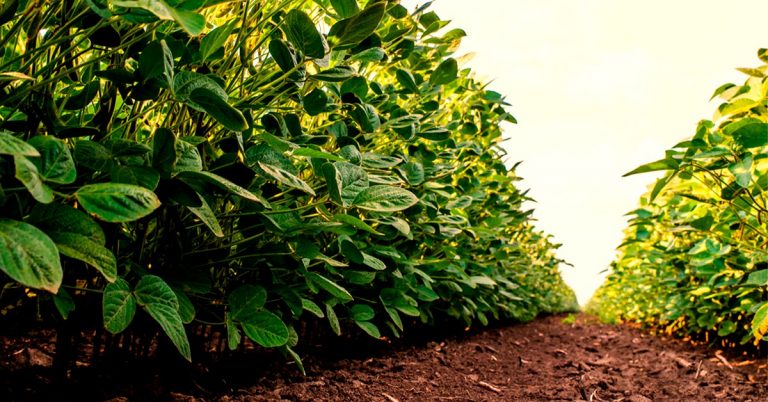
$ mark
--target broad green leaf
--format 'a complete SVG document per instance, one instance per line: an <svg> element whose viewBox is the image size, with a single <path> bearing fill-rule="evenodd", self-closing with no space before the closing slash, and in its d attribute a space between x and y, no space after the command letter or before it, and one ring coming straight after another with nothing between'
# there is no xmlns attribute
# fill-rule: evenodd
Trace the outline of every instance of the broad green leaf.
<svg viewBox="0 0 768 402"><path fill-rule="evenodd" d="M330 2L333 8L336 12L341 18L348 18L357 14L360 10L356 0L331 0Z"/></svg>
<svg viewBox="0 0 768 402"><path fill-rule="evenodd" d="M413 93L419 93L419 88L414 77L410 71L402 69L396 69L396 78L398 82L402 86L409 91Z"/></svg>
<svg viewBox="0 0 768 402"><path fill-rule="evenodd" d="M50 136L35 136L28 141L28 144L36 148L40 154L40 158L32 158L31 161L37 165L40 177L45 181L60 184L70 184L76 180L76 170L73 158L65 143L60 139Z"/></svg>
<svg viewBox="0 0 768 402"><path fill-rule="evenodd" d="M729 170L734 176L737 184L743 188L748 188L750 185L752 177L752 170L753 156L748 156L740 161L729 166Z"/></svg>
<svg viewBox="0 0 768 402"><path fill-rule="evenodd" d="M380 331L376 325L368 321L355 321L355 324L362 329L369 335L374 338L381 338Z"/></svg>
<svg viewBox="0 0 768 402"><path fill-rule="evenodd" d="M362 264L364 259L363 254L350 238L347 236L343 236L339 238L339 245L341 253L349 260L353 262L358 264Z"/></svg>
<svg viewBox="0 0 768 402"><path fill-rule="evenodd" d="M316 195L313 189L305 182L291 173L276 166L258 162L258 166L270 177L287 186L301 190L313 196Z"/></svg>
<svg viewBox="0 0 768 402"><path fill-rule="evenodd" d="M743 147L747 148L760 147L768 144L768 123L759 123L757 124L750 124L742 127L736 130L732 133L735 142Z"/></svg>
<svg viewBox="0 0 768 402"><path fill-rule="evenodd" d="M352 206L363 209L380 212L394 212L406 209L418 203L419 199L414 194L409 191L399 187L381 185L377 185L368 188L359 193L352 204Z"/></svg>
<svg viewBox="0 0 768 402"><path fill-rule="evenodd" d="M172 89L177 100L186 104L195 110L202 112L206 112L206 108L191 98L191 94L198 89L205 89L211 92L197 93L200 95L209 95L215 98L219 101L228 102L228 94L217 81L209 76L195 72L185 71L181 71L174 76Z"/></svg>
<svg viewBox="0 0 768 402"><path fill-rule="evenodd" d="M53 240L61 254L66 256L83 262L97 269L104 277L109 282L114 282L117 278L117 261L113 253L108 249L86 236L69 232L55 232L49 232L49 237Z"/></svg>
<svg viewBox="0 0 768 402"><path fill-rule="evenodd" d="M158 303L154 303L141 306L145 311L159 324L165 333L176 347L180 354L187 360L191 362L191 350L182 319L179 313L178 308L174 308L168 304Z"/></svg>
<svg viewBox="0 0 768 402"><path fill-rule="evenodd" d="M294 71L298 64L295 55L288 46L286 42L281 39L272 39L269 44L269 50L270 54L283 72L286 73Z"/></svg>
<svg viewBox="0 0 768 402"><path fill-rule="evenodd" d="M115 166L110 172L110 177L113 183L120 183L140 186L146 189L153 191L157 188L160 180L160 174L153 168L145 166Z"/></svg>
<svg viewBox="0 0 768 402"><path fill-rule="evenodd" d="M399 169L398 170L401 174L408 182L412 186L417 186L423 183L425 179L425 173L424 168L422 164L417 162L408 162Z"/></svg>
<svg viewBox="0 0 768 402"><path fill-rule="evenodd" d="M317 88L302 98L302 104L306 112L311 116L316 116L329 110L328 105L330 100L327 94L321 88Z"/></svg>
<svg viewBox="0 0 768 402"><path fill-rule="evenodd" d="M748 278L745 284L747 285L764 286L768 286L768 269L764 269L762 270L756 271L749 274Z"/></svg>
<svg viewBox="0 0 768 402"><path fill-rule="evenodd" d="M70 233L87 237L89 241L103 246L106 241L105 235L99 224L84 212L66 204L58 203L52 203L50 204L39 204L34 207L29 215L28 222L34 225L47 233Z"/></svg>
<svg viewBox="0 0 768 402"><path fill-rule="evenodd" d="M89 140L81 140L76 142L74 150L74 158L78 166L83 166L95 171L102 171L107 170L113 164L113 156L110 150L101 144L97 142Z"/></svg>
<svg viewBox="0 0 768 402"><path fill-rule="evenodd" d="M142 8L152 13L158 18L162 20L172 20L179 24L187 33L193 36L199 35L205 26L205 18L201 15L195 12L181 9L177 9L170 6L163 0L112 0L112 4L117 7L136 8Z"/></svg>
<svg viewBox="0 0 768 402"><path fill-rule="evenodd" d="M336 162L332 164L323 164L322 169L323 175L327 183L331 199L338 204L347 207L351 205L359 194L370 186L368 175L365 170L358 166L347 162Z"/></svg>
<svg viewBox="0 0 768 402"><path fill-rule="evenodd" d="M289 41L298 49L308 56L315 59L322 59L325 54L325 49L323 39L311 18L304 12L297 9L291 9L285 17L284 23L282 27Z"/></svg>
<svg viewBox="0 0 768 402"><path fill-rule="evenodd" d="M76 307L74 301L69 293L64 288L60 288L57 294L53 295L54 304L57 309L64 320L67 320L71 312L75 310Z"/></svg>
<svg viewBox="0 0 768 402"><path fill-rule="evenodd" d="M136 301L131 291L128 283L123 278L118 278L116 281L107 285L104 290L102 303L104 328L114 335L125 330L131 323L135 314L136 308Z"/></svg>
<svg viewBox="0 0 768 402"><path fill-rule="evenodd" d="M259 311L249 318L248 322L241 322L243 331L249 339L264 347L269 348L277 347L285 345L289 339L289 332L287 327L281 319L273 313L266 311Z"/></svg>
<svg viewBox="0 0 768 402"><path fill-rule="evenodd" d="M215 92L205 88L197 88L190 93L189 100L200 106L203 110L228 129L233 131L240 132L248 129L248 124L241 111L233 107L224 99L219 97Z"/></svg>
<svg viewBox="0 0 768 402"><path fill-rule="evenodd" d="M174 70L174 66L173 55L165 40L161 40L152 42L143 49L139 59L139 71L145 82L152 79L161 77L169 87L173 84Z"/></svg>
<svg viewBox="0 0 768 402"><path fill-rule="evenodd" d="M350 309L350 316L353 320L358 321L369 321L373 319L375 315L375 313L372 307L366 304L354 304Z"/></svg>
<svg viewBox="0 0 768 402"><path fill-rule="evenodd" d="M370 3L365 9L350 17L342 20L333 25L328 36L335 36L338 40L335 46L342 47L350 47L358 44L375 32L384 15L386 8L386 1L375 1Z"/></svg>
<svg viewBox="0 0 768 402"><path fill-rule="evenodd" d="M15 137L14 135L6 131L0 131L0 155L24 156L35 157L40 156L39 152L32 146L20 139Z"/></svg>
<svg viewBox="0 0 768 402"><path fill-rule="evenodd" d="M264 287L246 284L239 287L228 295L229 314L232 319L238 321L250 321L251 317L263 308L266 301L267 293Z"/></svg>
<svg viewBox="0 0 768 402"><path fill-rule="evenodd" d="M176 295L167 283L160 277L153 275L145 275L139 280L134 290L136 301L160 326L176 347L182 356L189 361L191 361L191 350L179 311L179 303Z"/></svg>
<svg viewBox="0 0 768 402"><path fill-rule="evenodd" d="M177 141L175 146L177 158L176 163L173 169L174 173L190 171L199 171L203 170L202 159L198 151L195 146L185 141Z"/></svg>
<svg viewBox="0 0 768 402"><path fill-rule="evenodd" d="M37 167L27 157L19 155L14 155L15 171L15 176L27 189L34 199L41 203L46 204L52 202L54 198L52 189L42 182L42 180L38 173Z"/></svg>
<svg viewBox="0 0 768 402"><path fill-rule="evenodd" d="M231 34L235 27L237 19L233 19L227 23L214 29L202 38L200 46L200 56L202 61L205 62L212 55L223 46Z"/></svg>
<svg viewBox="0 0 768 402"><path fill-rule="evenodd" d="M362 51L353 55L349 58L349 62L376 62L384 60L387 56L386 51L382 48L378 47L374 47Z"/></svg>
<svg viewBox="0 0 768 402"><path fill-rule="evenodd" d="M377 130L382 125L378 114L375 108L369 104L356 104L354 108L350 113L351 117L355 120L363 131L367 133L371 133Z"/></svg>
<svg viewBox="0 0 768 402"><path fill-rule="evenodd" d="M352 295L344 288L336 283L325 277L319 274L312 272L305 273L305 277L321 288L325 290L330 294L338 299L342 301L350 301L354 299Z"/></svg>
<svg viewBox="0 0 768 402"><path fill-rule="evenodd" d="M429 81L430 85L434 86L447 84L453 81L457 78L458 70L458 64L456 60L452 58L447 58L441 62L431 75Z"/></svg>
<svg viewBox="0 0 768 402"><path fill-rule="evenodd" d="M86 211L107 222L128 222L136 220L148 215L160 207L161 203L155 194L151 191L137 185L107 183L84 185L74 195Z"/></svg>
<svg viewBox="0 0 768 402"><path fill-rule="evenodd" d="M445 128L439 127L435 127L437 128L433 128L426 130L417 132L417 136L433 141L445 141L451 137L451 132Z"/></svg>
<svg viewBox="0 0 768 402"><path fill-rule="evenodd" d="M0 219L0 270L6 273L10 278L26 287L45 290L55 294L59 290L63 277L63 273L58 250L55 244L44 232L32 225L18 221L6 219Z"/></svg>

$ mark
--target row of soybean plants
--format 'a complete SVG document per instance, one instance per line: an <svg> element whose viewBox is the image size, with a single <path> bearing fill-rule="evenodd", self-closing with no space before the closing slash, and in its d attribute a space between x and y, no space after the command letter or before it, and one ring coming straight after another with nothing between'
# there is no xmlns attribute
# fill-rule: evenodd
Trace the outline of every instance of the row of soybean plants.
<svg viewBox="0 0 768 402"><path fill-rule="evenodd" d="M749 77L743 85L727 84L717 89L713 97L723 99L712 119L700 121L693 137L667 150L665 158L639 167L628 174L658 171L668 172L641 198L640 208L632 212L625 238L611 272L591 303L590 309L610 321L636 321L663 329L671 333L690 335L726 346L752 343L764 349L768 330L768 167L768 64L759 67L738 69ZM761 49L757 54L764 63L768 63L767 50Z"/></svg>
<svg viewBox="0 0 768 402"><path fill-rule="evenodd" d="M527 196L516 187L517 175L503 163L500 123L513 120L501 95L489 90L451 56L465 34L423 7L410 13L396 1L200 0L71 0L51 2L10 0L0 10L0 271L2 314L12 314L31 304L43 319L61 320L73 313L98 321L112 334L128 329L136 315L149 314L187 360L192 358L185 325L196 322L222 327L233 350L246 338L266 348L278 348L297 360L298 322L316 315L335 333L355 327L374 337L399 336L410 324L449 320L486 323L493 319L529 320L541 312L555 312L575 308L574 294L560 279L554 244L530 224L530 212L520 209Z"/></svg>

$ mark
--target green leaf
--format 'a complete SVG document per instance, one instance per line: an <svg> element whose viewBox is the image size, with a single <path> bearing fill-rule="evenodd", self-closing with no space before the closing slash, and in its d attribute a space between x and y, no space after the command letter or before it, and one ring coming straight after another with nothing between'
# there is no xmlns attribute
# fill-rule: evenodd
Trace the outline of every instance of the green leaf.
<svg viewBox="0 0 768 402"><path fill-rule="evenodd" d="M362 51L351 56L348 60L350 62L376 62L384 60L387 55L386 51L382 48L378 47L374 47Z"/></svg>
<svg viewBox="0 0 768 402"><path fill-rule="evenodd" d="M160 277L153 275L145 275L139 281L134 290L136 301L161 327L166 334L177 348L179 352L186 360L191 361L191 351L189 343L179 311L179 303L176 295L167 283Z"/></svg>
<svg viewBox="0 0 768 402"><path fill-rule="evenodd" d="M202 61L204 62L225 44L235 27L237 19L232 19L231 21L210 31L207 35L205 35L201 41L200 48L200 56Z"/></svg>
<svg viewBox="0 0 768 402"><path fill-rule="evenodd" d="M24 156L35 157L40 156L39 152L32 146L20 139L15 137L14 135L6 131L0 131L0 155Z"/></svg>
<svg viewBox="0 0 768 402"><path fill-rule="evenodd" d="M114 335L125 330L131 323L135 314L136 308L136 301L131 291L128 283L123 278L118 278L116 281L107 285L104 290L102 303L104 328Z"/></svg>
<svg viewBox="0 0 768 402"><path fill-rule="evenodd" d="M27 143L37 149L40 154L40 158L35 158L31 159L36 165L41 178L45 181L60 184L70 184L76 180L76 170L73 158L65 143L60 139L50 136L37 136L30 139Z"/></svg>
<svg viewBox="0 0 768 402"><path fill-rule="evenodd" d="M369 321L374 318L375 314L374 310L371 306L364 304L354 304L350 309L350 316L353 320L358 321Z"/></svg>
<svg viewBox="0 0 768 402"><path fill-rule="evenodd" d="M50 238L54 241L60 253L66 256L83 262L95 268L110 282L114 282L117 278L117 261L113 253L102 245L83 235L65 232L58 232L54 231L49 233Z"/></svg>
<svg viewBox="0 0 768 402"><path fill-rule="evenodd" d="M285 17L283 29L289 41L298 49L308 56L315 59L322 59L325 54L325 49L322 36L318 32L312 19L303 11L296 9L291 9Z"/></svg>
<svg viewBox="0 0 768 402"><path fill-rule="evenodd" d="M264 307L267 296L266 290L260 286L246 284L239 287L228 295L229 313L232 319L238 321L249 321L251 317Z"/></svg>
<svg viewBox="0 0 768 402"><path fill-rule="evenodd" d="M321 88L317 88L302 98L302 104L306 112L311 116L316 116L329 110L328 106L329 102L329 98L327 94Z"/></svg>
<svg viewBox="0 0 768 402"><path fill-rule="evenodd" d="M432 86L442 85L447 84L453 81L457 78L458 70L458 64L456 60L452 58L448 58L442 61L431 75L429 81Z"/></svg>
<svg viewBox="0 0 768 402"><path fill-rule="evenodd" d="M6 273L12 279L26 287L46 290L52 293L57 293L63 278L63 272L57 248L53 241L41 230L27 223L6 219L0 219L0 270Z"/></svg>
<svg viewBox="0 0 768 402"><path fill-rule="evenodd" d="M752 170L753 156L747 156L742 160L730 165L728 169L734 175L736 182L740 187L744 188L748 188L750 185L752 177Z"/></svg>
<svg viewBox="0 0 768 402"><path fill-rule="evenodd" d="M237 325L231 317L229 313L225 313L225 320L228 337L228 348L233 351L236 350L241 341L241 335L239 329Z"/></svg>
<svg viewBox="0 0 768 402"><path fill-rule="evenodd" d="M82 186L74 195L86 211L107 222L128 222L136 220L148 215L161 206L161 202L153 192L143 187L128 184L100 183Z"/></svg>
<svg viewBox="0 0 768 402"><path fill-rule="evenodd" d="M763 286L768 286L768 269L764 269L750 273L748 278L745 283L746 285Z"/></svg>
<svg viewBox="0 0 768 402"><path fill-rule="evenodd" d="M359 327L369 335L374 338L381 338L380 331L376 325L368 321L355 321L355 324Z"/></svg>
<svg viewBox="0 0 768 402"><path fill-rule="evenodd" d="M314 196L316 195L313 189L305 182L291 173L281 168L276 166L258 162L258 166L270 177L283 184L303 191Z"/></svg>
<svg viewBox="0 0 768 402"><path fill-rule="evenodd" d="M350 113L351 117L355 120L363 131L367 133L371 133L377 130L382 125L378 114L375 108L369 104L356 104L354 109Z"/></svg>
<svg viewBox="0 0 768 402"><path fill-rule="evenodd" d="M344 223L353 227L367 232L379 236L384 235L377 231L372 227L360 219L350 215L342 214L335 214L332 220L338 222Z"/></svg>
<svg viewBox="0 0 768 402"><path fill-rule="evenodd" d="M154 191L158 186L160 179L160 174L153 168L145 166L115 166L110 172L110 177L113 183L120 183L140 186L146 189Z"/></svg>
<svg viewBox="0 0 768 402"><path fill-rule="evenodd" d="M753 335L755 339L759 340L768 335L768 304L764 304L760 309L758 309L753 318L752 323L752 329Z"/></svg>
<svg viewBox="0 0 768 402"><path fill-rule="evenodd" d="M28 222L36 226L47 233L57 232L62 233L72 233L87 237L89 241L93 242L99 245L104 245L106 241L105 235L98 223L85 213L66 204L56 203L50 204L38 204L32 210L28 219Z"/></svg>
<svg viewBox="0 0 768 402"><path fill-rule="evenodd" d="M298 148L292 151L292 155L297 156L301 156L319 159L329 160L336 161L344 161L344 159L336 155L326 152L309 148Z"/></svg>
<svg viewBox="0 0 768 402"><path fill-rule="evenodd" d="M37 167L27 157L19 155L14 155L15 171L15 176L27 189L34 199L41 203L46 204L52 202L54 198L52 189L43 183L38 173Z"/></svg>
<svg viewBox="0 0 768 402"><path fill-rule="evenodd" d="M281 39L272 39L269 44L269 50L270 54L283 72L286 73L294 71L298 64L295 55L288 46L286 42Z"/></svg>
<svg viewBox="0 0 768 402"><path fill-rule="evenodd" d="M200 171L203 169L202 160L200 154L194 145L190 144L185 141L177 141L175 147L177 156L177 160L173 170L174 173L190 171Z"/></svg>
<svg viewBox="0 0 768 402"><path fill-rule="evenodd" d="M330 0L331 4L334 9L338 15L342 18L348 18L353 16L359 12L360 10L356 0Z"/></svg>
<svg viewBox="0 0 768 402"><path fill-rule="evenodd" d="M204 198L198 195L201 202L201 206L187 206L187 208L205 224L212 232L216 237L223 237L224 233L222 228L216 217L214 212Z"/></svg>
<svg viewBox="0 0 768 402"><path fill-rule="evenodd" d="M319 306L317 304L312 301L308 299L302 298L301 301L303 310L305 310L311 313L317 317L320 318L324 318L325 316L323 312Z"/></svg>
<svg viewBox="0 0 768 402"><path fill-rule="evenodd" d="M355 263L362 264L364 259L363 254L354 243L348 236L341 236L339 239L339 245L341 253L350 261Z"/></svg>
<svg viewBox="0 0 768 402"><path fill-rule="evenodd" d="M152 42L143 49L139 57L139 71L145 82L155 78L162 77L169 87L173 84L174 70L174 66L173 55L165 40L161 40Z"/></svg>
<svg viewBox="0 0 768 402"><path fill-rule="evenodd" d="M75 310L75 305L74 301L69 293L64 288L60 288L57 294L53 295L54 304L57 309L64 320L67 320L71 312Z"/></svg>
<svg viewBox="0 0 768 402"><path fill-rule="evenodd" d="M745 148L760 147L768 144L768 123L758 123L756 124L749 124L739 128L732 133L735 142Z"/></svg>
<svg viewBox="0 0 768 402"><path fill-rule="evenodd" d="M406 209L416 204L420 200L414 194L409 191L399 187L388 186L384 185L377 185L368 188L359 193L353 202L352 206L363 209L380 212L394 212Z"/></svg>
<svg viewBox="0 0 768 402"><path fill-rule="evenodd" d="M323 276L313 272L305 272L305 277L318 286L323 289L327 291L328 293L342 301L350 301L354 299L352 295L344 288L327 278Z"/></svg>
<svg viewBox="0 0 768 402"><path fill-rule="evenodd" d="M150 12L162 20L172 20L179 24L186 32L193 36L199 35L205 26L205 18L199 14L188 10L176 9L170 6L164 0L134 0L130 1L122 0L112 0L112 4L117 7L136 8L141 8Z"/></svg>
<svg viewBox="0 0 768 402"><path fill-rule="evenodd" d="M357 74L354 68L350 66L337 66L332 68L324 70L316 74L308 77L319 81L332 82L341 82L353 77Z"/></svg>
<svg viewBox="0 0 768 402"><path fill-rule="evenodd" d="M337 316L333 308L334 307L327 303L325 305L326 316L330 326L332 330L337 336L341 336L341 329L339 321Z"/></svg>
<svg viewBox="0 0 768 402"><path fill-rule="evenodd" d="M362 253L363 257L363 264L373 269L378 270L385 270L386 266L384 262L377 258L370 255L366 253Z"/></svg>
<svg viewBox="0 0 768 402"><path fill-rule="evenodd" d="M74 157L76 164L86 167L95 171L101 171L106 170L112 165L113 156L110 150L101 144L97 142L89 140L81 140L76 142L74 150Z"/></svg>
<svg viewBox="0 0 768 402"><path fill-rule="evenodd" d="M189 96L189 100L199 105L202 109L225 127L230 130L238 132L244 131L248 128L248 124L242 113L237 109L233 107L224 99L218 96L216 92L201 87L193 90Z"/></svg>
<svg viewBox="0 0 768 402"><path fill-rule="evenodd" d="M409 91L413 93L419 93L420 91L415 79L411 72L406 70L400 69L396 69L396 78L398 82L402 86Z"/></svg>
<svg viewBox="0 0 768 402"><path fill-rule="evenodd" d="M417 132L417 136L433 141L444 141L450 138L451 132L443 127L437 127L426 130Z"/></svg>
<svg viewBox="0 0 768 402"><path fill-rule="evenodd" d="M171 288L176 296L179 303L178 311L183 323L186 324L193 322L196 312L193 304L189 297L182 291L175 288Z"/></svg>
<svg viewBox="0 0 768 402"><path fill-rule="evenodd" d="M244 332L248 338L260 345L267 348L277 347L285 345L289 339L289 332L287 327L281 319L273 313L266 311L259 311L252 316L247 322L240 322Z"/></svg>
<svg viewBox="0 0 768 402"><path fill-rule="evenodd" d="M252 201L264 204L266 202L262 198L250 191L220 176L210 172L204 171L197 172L193 171L186 171L178 173L177 177L189 182L200 181L209 183L221 189L250 201Z"/></svg>
<svg viewBox="0 0 768 402"><path fill-rule="evenodd" d="M653 171L670 170L675 170L680 166L677 162L671 159L663 159L656 161L645 164L623 175L622 177L626 177L631 175L649 172Z"/></svg>
<svg viewBox="0 0 768 402"><path fill-rule="evenodd" d="M375 32L384 15L386 8L387 1L376 1L369 4L366 8L355 15L337 22L331 29L328 36L334 36L338 38L336 45L338 47L351 47L358 44Z"/></svg>
<svg viewBox="0 0 768 402"><path fill-rule="evenodd" d="M336 162L332 164L324 164L321 169L328 186L328 189L331 199L338 204L347 207L353 203L358 194L370 186L368 175L365 170L358 166L348 162Z"/></svg>
<svg viewBox="0 0 768 402"><path fill-rule="evenodd" d="M166 128L158 128L154 134L152 146L152 165L163 177L168 178L174 170L177 159L177 155L176 138L172 131Z"/></svg>

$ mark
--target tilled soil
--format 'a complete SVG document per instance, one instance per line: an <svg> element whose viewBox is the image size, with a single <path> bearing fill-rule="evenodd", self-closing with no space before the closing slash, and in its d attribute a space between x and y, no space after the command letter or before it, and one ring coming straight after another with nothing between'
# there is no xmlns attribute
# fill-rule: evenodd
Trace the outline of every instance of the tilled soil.
<svg viewBox="0 0 768 402"><path fill-rule="evenodd" d="M487 329L476 333L444 336L442 340L396 347L392 350L373 349L366 357L336 359L329 356L308 356L305 360L307 375L302 377L295 366L282 364L256 370L246 366L190 370L188 381L168 383L168 372L147 367L140 374L145 380L115 377L111 374L63 388L66 392L59 393L45 377L45 370L39 371L33 381L23 384L9 380L13 376L0 378L0 400L65 398L125 400L240 401L562 401L768 401L768 358L738 358L713 349L697 348L679 340L653 336L636 328L604 325L587 316L579 315L574 324L563 323L564 316L545 317L528 324ZM3 351L8 359L26 358L27 364L42 368L51 362L45 353L30 343L0 339L5 346ZM21 392L13 387L23 386L32 393ZM239 373L236 377L227 377L223 371ZM18 362L0 366L20 368ZM341 355L350 356L349 350L338 350Z"/></svg>

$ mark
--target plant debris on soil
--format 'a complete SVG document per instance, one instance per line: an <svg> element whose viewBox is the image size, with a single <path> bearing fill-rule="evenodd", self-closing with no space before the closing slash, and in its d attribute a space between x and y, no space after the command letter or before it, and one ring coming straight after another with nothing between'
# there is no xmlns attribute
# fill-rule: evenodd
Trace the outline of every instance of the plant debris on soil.
<svg viewBox="0 0 768 402"><path fill-rule="evenodd" d="M4 360L0 366L0 396L0 400L33 399L76 395L82 398L105 399L115 401L137 400L228 401L621 401L634 402L665 401L768 401L768 359L733 355L719 350L693 346L680 340L654 336L637 328L601 324L592 317L580 314L572 325L562 315L542 318L527 324L485 329L474 333L447 335L438 340L371 351L368 355L341 349L338 354L306 356L305 363L307 375L303 376L295 365L278 364L254 370L246 366L189 370L187 381L169 380L168 374L147 367L141 373L145 380L108 377L116 374L103 374L88 381L74 379L71 384L56 385L46 377L46 369L53 361L45 348L18 340L1 337ZM13 375L25 370L26 376ZM32 368L40 369L31 375Z"/></svg>

